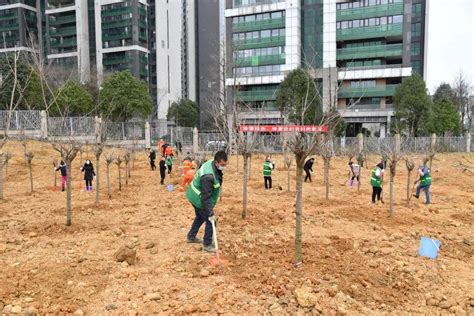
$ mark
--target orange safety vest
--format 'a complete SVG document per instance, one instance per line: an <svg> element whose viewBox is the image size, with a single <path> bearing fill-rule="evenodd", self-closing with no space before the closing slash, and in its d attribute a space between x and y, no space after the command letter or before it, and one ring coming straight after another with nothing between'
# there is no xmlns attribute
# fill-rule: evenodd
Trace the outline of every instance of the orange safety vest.
<svg viewBox="0 0 474 316"><path fill-rule="evenodd" d="M192 168L192 162L188 161L190 160L185 160L183 163L183 175L186 175L187 171L191 170Z"/></svg>
<svg viewBox="0 0 474 316"><path fill-rule="evenodd" d="M166 149L165 153L166 155L167 156L171 156L169 155L173 154L173 150L171 146L167 146Z"/></svg>
<svg viewBox="0 0 474 316"><path fill-rule="evenodd" d="M181 183L180 191L184 191L185 188L192 182L196 172L196 170L192 169L190 170L188 170L184 175L184 177Z"/></svg>

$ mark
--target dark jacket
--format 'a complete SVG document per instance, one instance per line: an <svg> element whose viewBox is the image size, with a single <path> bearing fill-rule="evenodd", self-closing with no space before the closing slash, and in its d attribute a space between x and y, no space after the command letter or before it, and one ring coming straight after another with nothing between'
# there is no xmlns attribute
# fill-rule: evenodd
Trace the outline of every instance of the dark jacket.
<svg viewBox="0 0 474 316"><path fill-rule="evenodd" d="M160 160L159 165L160 169L160 173L163 178L164 176L167 168L166 164L166 161L164 160Z"/></svg>
<svg viewBox="0 0 474 316"><path fill-rule="evenodd" d="M84 180L86 180L91 181L95 175L94 168L92 164L92 163L90 164L84 164L84 165L81 169L82 172L84 172Z"/></svg>
<svg viewBox="0 0 474 316"><path fill-rule="evenodd" d="M61 172L61 176L67 176L67 168L65 164L63 165L59 165L56 169L56 171L60 170Z"/></svg>
<svg viewBox="0 0 474 316"><path fill-rule="evenodd" d="M149 159L151 160L155 160L156 158L156 152L155 151L151 151L149 155Z"/></svg>
<svg viewBox="0 0 474 316"><path fill-rule="evenodd" d="M201 177L201 199L204 209L209 216L214 216L212 201L211 203L211 198L214 192L214 175L210 174L206 174ZM223 178L223 174L216 166L213 162L213 168L219 182L222 188Z"/></svg>
<svg viewBox="0 0 474 316"><path fill-rule="evenodd" d="M314 161L313 162L310 158L309 160L307 160L304 166L304 170L313 172L312 168Z"/></svg>

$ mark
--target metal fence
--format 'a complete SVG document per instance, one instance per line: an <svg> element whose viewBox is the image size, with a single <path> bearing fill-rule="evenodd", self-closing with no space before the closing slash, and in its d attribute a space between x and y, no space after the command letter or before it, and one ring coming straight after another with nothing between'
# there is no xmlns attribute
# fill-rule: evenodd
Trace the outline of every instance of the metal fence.
<svg viewBox="0 0 474 316"><path fill-rule="evenodd" d="M49 117L48 120L48 135L58 137L91 136L95 136L95 119L92 117Z"/></svg>
<svg viewBox="0 0 474 316"><path fill-rule="evenodd" d="M147 140L154 146L160 138L173 145L179 140L183 146L190 146L199 151L215 151L227 148L228 144L223 134L218 131L202 131L195 135L196 131L192 128L170 126L166 120L152 122L147 128L148 123L143 121L117 122L106 123L107 139L116 142L139 142L148 147ZM9 137L23 137L35 139L49 137L75 137L87 141L92 141L96 133L97 123L95 117L47 117L45 112L37 111L0 111L0 134L8 129ZM284 134L260 134L252 137L255 141L253 151L259 153L283 153ZM434 149L438 152L466 152L468 148L467 142L471 141L470 148L474 149L472 138L464 137L437 137ZM407 153L423 153L432 149L432 137L401 137L401 151ZM390 137L383 138L369 137L363 137L363 150L369 154L380 154L384 148L389 148L395 145L394 138ZM334 154L339 155L344 155L350 152L357 152L359 148L359 138L355 137L334 138L333 142ZM196 138L198 143L194 144Z"/></svg>
<svg viewBox="0 0 474 316"><path fill-rule="evenodd" d="M22 130L36 130L41 129L41 111L0 111L0 130L4 130L6 129L19 131Z"/></svg>

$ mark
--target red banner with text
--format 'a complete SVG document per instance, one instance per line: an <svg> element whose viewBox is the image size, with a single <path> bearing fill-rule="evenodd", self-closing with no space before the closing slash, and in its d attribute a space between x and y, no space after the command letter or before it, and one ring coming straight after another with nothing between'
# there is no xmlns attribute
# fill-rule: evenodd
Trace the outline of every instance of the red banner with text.
<svg viewBox="0 0 474 316"><path fill-rule="evenodd" d="M240 125L240 132L272 132L276 133L283 132L328 132L328 126L326 125L319 126L309 125Z"/></svg>

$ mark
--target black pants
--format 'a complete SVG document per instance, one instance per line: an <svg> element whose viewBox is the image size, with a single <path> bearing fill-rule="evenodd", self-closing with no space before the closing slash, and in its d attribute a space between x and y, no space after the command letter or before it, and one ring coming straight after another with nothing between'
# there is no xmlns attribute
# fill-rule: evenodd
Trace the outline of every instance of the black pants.
<svg viewBox="0 0 474 316"><path fill-rule="evenodd" d="M353 175L351 179L352 180L354 180L356 178L359 183L360 181L359 175L357 176Z"/></svg>
<svg viewBox="0 0 474 316"><path fill-rule="evenodd" d="M312 181L310 170L307 170L305 169L306 176L304 181L307 182L308 178L311 183Z"/></svg>
<svg viewBox="0 0 474 316"><path fill-rule="evenodd" d="M205 223L205 228L203 242L204 246L208 246L212 245L212 240L213 234L212 225L209 219L209 213L202 209L197 209L199 208L194 207L195 211L195 218L193 222L190 230L187 236L188 240L192 240L195 239L198 232L203 223Z"/></svg>
<svg viewBox="0 0 474 316"><path fill-rule="evenodd" d="M264 176L264 179L265 189L271 189L272 187L272 177L270 176Z"/></svg>
<svg viewBox="0 0 474 316"><path fill-rule="evenodd" d="M381 200L380 199L381 194L382 190L382 188L380 187L373 187L372 198L372 202L374 203L376 202L376 198L377 196L377 201Z"/></svg>
<svg viewBox="0 0 474 316"><path fill-rule="evenodd" d="M160 169L160 173L161 179L160 184L164 184L165 175L166 173L166 169Z"/></svg>
<svg viewBox="0 0 474 316"><path fill-rule="evenodd" d="M155 160L154 159L150 159L150 162L151 170L155 170L156 169Z"/></svg>
<svg viewBox="0 0 474 316"><path fill-rule="evenodd" d="M168 170L168 174L170 174L172 170L172 165L169 165L167 166Z"/></svg>
<svg viewBox="0 0 474 316"><path fill-rule="evenodd" d="M85 180L86 186L87 187L92 187L92 180Z"/></svg>

